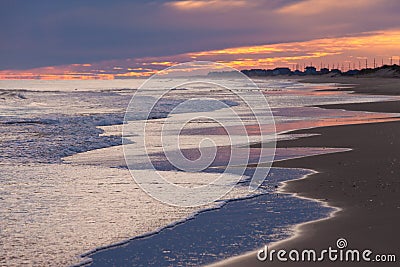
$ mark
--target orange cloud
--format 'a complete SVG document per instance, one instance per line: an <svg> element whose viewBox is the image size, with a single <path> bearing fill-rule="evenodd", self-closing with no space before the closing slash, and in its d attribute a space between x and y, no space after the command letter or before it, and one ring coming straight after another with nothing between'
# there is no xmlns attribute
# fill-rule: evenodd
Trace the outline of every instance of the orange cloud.
<svg viewBox="0 0 400 267"><path fill-rule="evenodd" d="M388 64L389 57L398 58L400 51L398 44L400 44L400 30L394 30L392 31L369 33L360 36L318 39L309 41L275 44L247 47L243 47L193 53L188 54L189 57L196 58L196 60L211 60L214 58L219 58L219 62L224 63L237 68L248 68L282 66L282 65L295 64L309 60L313 60L324 61L325 63L350 62L358 61L357 57L367 58L380 57L384 59Z"/></svg>
<svg viewBox="0 0 400 267"><path fill-rule="evenodd" d="M357 7L378 5L382 5L386 0L363 0L341 1L332 1L310 0L306 0L282 7L276 12L278 13L290 15L311 15L320 14L326 12L331 12L332 10L355 9Z"/></svg>
<svg viewBox="0 0 400 267"><path fill-rule="evenodd" d="M38 68L25 71L5 70L0 72L0 79L106 79L150 76L160 70L178 63L196 60L203 61L213 61L226 64L239 69L252 68L272 68L280 66L292 67L296 65L307 65L311 63L315 65L346 66L364 66L367 58L371 68L374 57L379 64L383 60L385 64L390 63L389 58L392 58L393 63L400 63L400 30L390 30L392 31L371 32L355 36L317 39L308 41L228 48L219 50L204 51L181 54L170 56L106 61L88 64L76 64Z"/></svg>
<svg viewBox="0 0 400 267"><path fill-rule="evenodd" d="M233 8L247 6L250 4L248 1L240 0L233 0L229 1L219 0L187 0L183 1L177 1L167 2L165 5L176 9L186 11L193 10L206 9L204 10L227 8Z"/></svg>

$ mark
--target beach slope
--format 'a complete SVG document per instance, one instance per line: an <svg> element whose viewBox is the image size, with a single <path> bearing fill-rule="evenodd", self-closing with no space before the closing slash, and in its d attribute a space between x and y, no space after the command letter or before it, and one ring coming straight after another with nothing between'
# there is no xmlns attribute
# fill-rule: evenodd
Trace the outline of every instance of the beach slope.
<svg viewBox="0 0 400 267"><path fill-rule="evenodd" d="M399 247L398 243L400 219L400 121L389 122L316 128L291 132L297 134L319 134L315 136L278 142L278 147L349 147L352 151L289 160L275 163L275 167L290 167L314 169L318 172L304 179L287 182L280 190L289 193L293 193L303 197L321 200L340 209L333 217L296 226L296 235L291 238L272 245L270 249L284 249L288 251L292 249L313 249L320 251L329 247L336 248L336 240L344 237L348 243L348 248L363 250L368 249L372 250L374 254L396 254L397 263L379 263L388 266L397 266L400 259ZM378 263L354 262L331 262L326 260L322 263L297 262L263 262L257 260L256 251L245 255L233 258L217 263L211 266L308 266L312 265L319 266L352 266L379 265ZM323 106L327 108L335 108L376 112L400 112L400 105L398 101L390 102L358 104L350 104Z"/></svg>

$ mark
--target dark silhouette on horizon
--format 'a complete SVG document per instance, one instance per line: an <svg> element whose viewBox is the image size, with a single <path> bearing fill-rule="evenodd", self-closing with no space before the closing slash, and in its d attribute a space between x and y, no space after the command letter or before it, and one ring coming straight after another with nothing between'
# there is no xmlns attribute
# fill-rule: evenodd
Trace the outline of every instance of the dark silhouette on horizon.
<svg viewBox="0 0 400 267"><path fill-rule="evenodd" d="M272 69L258 69L242 70L241 72L249 77L258 77L281 76L297 76L320 75L326 75L331 77L338 76L371 76L378 75L382 77L387 77L400 78L400 66L396 64L391 65L385 65L378 67L372 68L354 69L350 69L346 71L341 70L333 67L332 69L326 68L322 68L318 70L313 66L306 66L303 72L298 69L293 71L287 67L279 67ZM226 76L231 74L231 72L211 72L207 75L212 76L218 76L222 75Z"/></svg>

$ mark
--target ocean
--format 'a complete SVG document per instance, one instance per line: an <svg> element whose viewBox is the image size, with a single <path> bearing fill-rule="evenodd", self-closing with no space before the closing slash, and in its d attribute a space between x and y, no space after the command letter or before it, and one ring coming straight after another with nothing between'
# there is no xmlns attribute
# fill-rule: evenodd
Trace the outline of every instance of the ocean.
<svg viewBox="0 0 400 267"><path fill-rule="evenodd" d="M286 238L292 234L292 225L329 216L335 209L318 202L276 192L282 182L312 174L313 170L272 168L258 190L248 191L254 168L247 168L242 176L228 172L240 181L230 192L219 199L201 206L176 206L164 204L145 193L132 177L123 153L124 146L129 146L132 153L126 156L135 167L146 175L155 171L140 167L145 156L136 146L139 142L124 143L122 139L124 116L132 97L144 79L106 81L74 81L0 80L0 241L2 248L0 255L0 265L13 266L65 266L85 264L104 266L106 262L122 266L128 261L135 266L198 266L250 251L268 243ZM212 85L203 85L194 90L186 87L176 90L159 102L148 124L149 130L146 135L148 152L157 170L170 181L181 186L201 186L219 177L230 160L228 151L229 141L218 123L201 119L186 124L180 137L181 147L188 158L197 158L201 141L205 138L213 139L214 144L207 143L206 148L218 147L216 158L207 170L182 172L169 163L163 152L176 150L173 146L161 147L156 138L170 117L183 119L194 110L181 110L170 116L170 112L181 103L192 98L199 114L212 114L230 108L244 117L248 116L242 105L227 92ZM306 84L291 80L273 80L259 79L254 81L266 97L273 114L278 140L300 138L304 136L289 134L289 130L334 125L369 122L383 118L390 118L393 114L382 114L323 109L312 106L326 104L383 101L394 99L387 96L356 95L345 92L324 90L340 86L335 84ZM345 151L349 148L295 148L289 149L276 148L274 160ZM258 139L259 128L253 129L249 119L246 126L250 143L269 142L276 134L267 131L265 140ZM251 148L249 163L257 163L260 159L259 149ZM225 108L212 105L209 99L201 99L202 96L214 97L226 104ZM224 113L220 113L234 130L237 125ZM145 93L150 100L157 92L156 88ZM261 101L258 108L262 114L263 107ZM260 160L271 160L271 154ZM236 145L248 145L241 140ZM166 138L175 136L172 131Z"/></svg>

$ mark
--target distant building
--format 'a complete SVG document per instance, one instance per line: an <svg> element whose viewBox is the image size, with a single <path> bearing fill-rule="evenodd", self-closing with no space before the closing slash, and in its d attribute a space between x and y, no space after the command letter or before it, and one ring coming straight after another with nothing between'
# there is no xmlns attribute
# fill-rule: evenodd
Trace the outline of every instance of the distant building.
<svg viewBox="0 0 400 267"><path fill-rule="evenodd" d="M331 72L333 74L342 74L342 72L338 69L332 69Z"/></svg>
<svg viewBox="0 0 400 267"><path fill-rule="evenodd" d="M300 71L301 70L296 70L292 73L295 75L300 75L298 76L302 75L305 75L305 73Z"/></svg>
<svg viewBox="0 0 400 267"><path fill-rule="evenodd" d="M342 74L346 75L349 75L350 76L359 74L360 71L358 70L350 70L348 71Z"/></svg>
<svg viewBox="0 0 400 267"><path fill-rule="evenodd" d="M316 75L317 73L317 71L315 67L311 66L307 66L305 69L305 74L308 75Z"/></svg>
<svg viewBox="0 0 400 267"><path fill-rule="evenodd" d="M251 76L267 76L267 70L263 69L253 69L249 70L244 70L241 72L250 77Z"/></svg>
<svg viewBox="0 0 400 267"><path fill-rule="evenodd" d="M322 68L319 73L322 75L327 74L330 72L328 68Z"/></svg>
<svg viewBox="0 0 400 267"><path fill-rule="evenodd" d="M275 75L288 75L292 73L290 69L288 68L276 68L272 70L272 74Z"/></svg>

